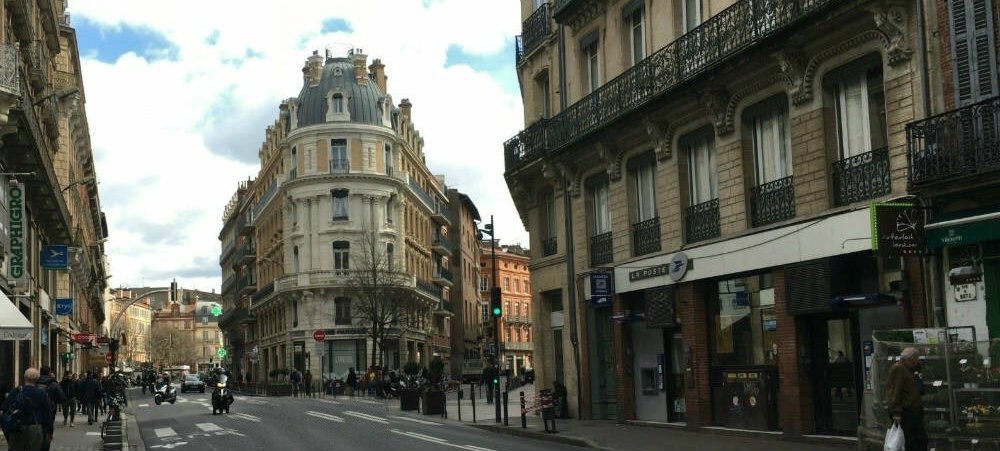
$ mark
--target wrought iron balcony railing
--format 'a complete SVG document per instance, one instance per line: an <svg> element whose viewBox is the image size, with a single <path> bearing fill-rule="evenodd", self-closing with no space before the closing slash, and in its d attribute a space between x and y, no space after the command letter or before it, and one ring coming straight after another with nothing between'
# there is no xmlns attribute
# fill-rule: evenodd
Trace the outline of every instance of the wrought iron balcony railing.
<svg viewBox="0 0 1000 451"><path fill-rule="evenodd" d="M253 302L258 302L262 300L269 295L274 292L275 286L275 282L273 281L254 293L251 298Z"/></svg>
<svg viewBox="0 0 1000 451"><path fill-rule="evenodd" d="M258 201L254 208L254 219L259 218L261 212L273 198L278 189L277 179L270 184L261 197Z"/></svg>
<svg viewBox="0 0 1000 451"><path fill-rule="evenodd" d="M660 233L660 224L658 216L650 219L638 222L632 225L632 234L633 256L638 256L656 252L661 250Z"/></svg>
<svg viewBox="0 0 1000 451"><path fill-rule="evenodd" d="M329 161L329 170L331 174L348 173L350 168L350 163L348 159L334 159Z"/></svg>
<svg viewBox="0 0 1000 451"><path fill-rule="evenodd" d="M910 187L920 188L942 182L951 182L957 179L981 175L1000 170L1000 96L984 101L908 124L907 137Z"/></svg>
<svg viewBox="0 0 1000 451"><path fill-rule="evenodd" d="M713 238L720 236L719 198L704 202L687 207L685 215L685 225L686 239L688 243L692 243Z"/></svg>
<svg viewBox="0 0 1000 451"><path fill-rule="evenodd" d="M524 53L530 52L544 41L551 31L549 12L549 5L544 3L534 11L522 24L522 40Z"/></svg>
<svg viewBox="0 0 1000 451"><path fill-rule="evenodd" d="M417 289L426 293L436 298L440 298L442 291L440 287L433 283L419 279L417 279L415 284Z"/></svg>
<svg viewBox="0 0 1000 451"><path fill-rule="evenodd" d="M222 283L221 288L221 293L225 293L235 285L236 280L235 273L226 278L226 280Z"/></svg>
<svg viewBox="0 0 1000 451"><path fill-rule="evenodd" d="M549 256L557 254L558 249L556 237L550 237L542 240L542 244L543 256Z"/></svg>
<svg viewBox="0 0 1000 451"><path fill-rule="evenodd" d="M891 193L891 182L888 149L882 148L833 162L833 169L834 203L838 206L846 205L856 202L875 198Z"/></svg>
<svg viewBox="0 0 1000 451"><path fill-rule="evenodd" d="M515 44L514 48L515 54L515 64L519 65L524 57L525 51L522 38L519 34L515 38Z"/></svg>
<svg viewBox="0 0 1000 451"><path fill-rule="evenodd" d="M512 170L545 154L560 150L593 132L608 126L620 117L630 113L735 55L837 2L833 0L741 0L649 56L547 121L534 124L545 130L533 130L529 127L505 142L506 170ZM556 0L553 9L554 14L559 14L560 10L576 0Z"/></svg>
<svg viewBox="0 0 1000 451"><path fill-rule="evenodd" d="M11 44L3 43L0 46L0 90L4 91L9 94L17 96L21 94L18 66L17 47ZM2 115L7 113L3 110Z"/></svg>
<svg viewBox="0 0 1000 451"><path fill-rule="evenodd" d="M793 176L788 176L783 178L751 188L751 218L752 226L756 227L795 217L795 202Z"/></svg>
<svg viewBox="0 0 1000 451"><path fill-rule="evenodd" d="M609 263L613 261L613 247L612 232L604 232L590 237L590 261L591 267L597 267Z"/></svg>
<svg viewBox="0 0 1000 451"><path fill-rule="evenodd" d="M434 210L436 204L433 197L422 188L415 180L411 178L408 183L412 191L426 204L429 209Z"/></svg>

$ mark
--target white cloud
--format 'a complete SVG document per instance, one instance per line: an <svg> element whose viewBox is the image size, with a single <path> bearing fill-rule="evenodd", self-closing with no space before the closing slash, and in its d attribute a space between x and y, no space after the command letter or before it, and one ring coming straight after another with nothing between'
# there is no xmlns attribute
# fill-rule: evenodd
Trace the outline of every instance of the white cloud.
<svg viewBox="0 0 1000 451"><path fill-rule="evenodd" d="M301 66L313 49L359 47L385 63L393 99L409 98L414 104L414 119L425 140L428 165L433 172L445 175L447 183L469 194L486 217L494 213L502 240L526 242L526 237L503 180L502 142L522 127L519 93L503 89L516 77L513 66L503 72L504 81L465 65L445 66L447 50L454 45L468 55L488 57L503 51L521 27L517 4L492 0L301 0L277 2L216 0L157 2L130 0L74 0L71 5L74 20L82 18L113 36L123 28L161 35L173 47L161 57L150 57L146 42L128 43L136 46L109 64L99 43L80 42L82 49L98 46L98 52L84 52L82 58L89 119L104 208L108 215L111 238L106 246L112 262L113 285L163 285L176 273L184 287L219 288L218 259L222 210L240 181L257 172L256 156L266 128L276 119L279 100L297 95L301 87ZM352 30L323 34L320 25L328 18L343 18Z"/></svg>

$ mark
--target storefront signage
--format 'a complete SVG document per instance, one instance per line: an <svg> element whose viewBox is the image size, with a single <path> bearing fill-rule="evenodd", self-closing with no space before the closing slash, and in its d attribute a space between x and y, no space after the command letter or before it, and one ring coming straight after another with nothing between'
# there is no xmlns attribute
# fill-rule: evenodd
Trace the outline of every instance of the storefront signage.
<svg viewBox="0 0 1000 451"><path fill-rule="evenodd" d="M56 315L73 315L73 298L56 298Z"/></svg>
<svg viewBox="0 0 1000 451"><path fill-rule="evenodd" d="M662 276L666 275L670 273L670 264L663 264L641 269L635 271L629 272L629 281L632 282L645 279Z"/></svg>
<svg viewBox="0 0 1000 451"><path fill-rule="evenodd" d="M595 272L590 274L590 289L591 295L590 300L592 307L605 307L612 305L612 295L613 289L612 274L604 272Z"/></svg>
<svg viewBox="0 0 1000 451"><path fill-rule="evenodd" d="M79 344L89 344L93 343L96 337L95 333L73 333L71 336L72 341Z"/></svg>
<svg viewBox="0 0 1000 451"><path fill-rule="evenodd" d="M24 203L25 195L23 182L13 182L8 194L9 218L9 248L11 257L8 268L8 277L15 287L26 287L24 249L24 225L25 207Z"/></svg>
<svg viewBox="0 0 1000 451"><path fill-rule="evenodd" d="M690 263L688 257L682 252L677 252L672 257L669 266L669 275L672 281L677 282L683 279L683 278L690 267Z"/></svg>
<svg viewBox="0 0 1000 451"><path fill-rule="evenodd" d="M977 299L977 289L975 283L966 283L953 286L955 300L959 302L966 301L972 301Z"/></svg>
<svg viewBox="0 0 1000 451"><path fill-rule="evenodd" d="M884 256L895 257L903 255L916 255L924 253L924 214L919 208L909 204L891 203L884 203L871 206L872 230L872 249L877 251Z"/></svg>
<svg viewBox="0 0 1000 451"><path fill-rule="evenodd" d="M68 247L65 245L45 245L41 247L40 254L40 265L46 269L67 269L68 265Z"/></svg>

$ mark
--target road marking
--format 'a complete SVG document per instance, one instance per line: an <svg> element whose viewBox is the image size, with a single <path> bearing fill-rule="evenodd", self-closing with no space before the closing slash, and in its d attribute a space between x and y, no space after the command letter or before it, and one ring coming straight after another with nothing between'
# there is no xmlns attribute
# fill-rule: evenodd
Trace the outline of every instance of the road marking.
<svg viewBox="0 0 1000 451"><path fill-rule="evenodd" d="M437 438L411 432L406 432L394 429L391 432L424 441L441 445L449 446L454 448L463 449L467 449L466 447L459 445L449 443L445 440Z"/></svg>
<svg viewBox="0 0 1000 451"><path fill-rule="evenodd" d="M312 411L307 411L306 414L315 417L329 420L343 423L344 419L336 416L324 413Z"/></svg>
<svg viewBox="0 0 1000 451"><path fill-rule="evenodd" d="M224 429L213 423L199 423L195 425L205 432L211 432L220 431Z"/></svg>
<svg viewBox="0 0 1000 451"><path fill-rule="evenodd" d="M359 402L374 405L382 405L383 403L375 401L366 400L362 399L356 399L357 402Z"/></svg>
<svg viewBox="0 0 1000 451"><path fill-rule="evenodd" d="M154 430L155 435L159 438L178 435L172 428L168 427L166 428L158 428Z"/></svg>
<svg viewBox="0 0 1000 451"><path fill-rule="evenodd" d="M439 442L440 443L447 442L447 440L414 432L407 432L407 434L413 437L423 439L429 441Z"/></svg>
<svg viewBox="0 0 1000 451"><path fill-rule="evenodd" d="M91 436L89 435L99 436L102 434L99 432L87 432L86 435Z"/></svg>
<svg viewBox="0 0 1000 451"><path fill-rule="evenodd" d="M383 424L389 424L389 422L382 418L371 415L366 414L352 411L345 411L344 414L371 421Z"/></svg>
<svg viewBox="0 0 1000 451"><path fill-rule="evenodd" d="M138 407L148 407L151 405L147 403L144 404L139 404Z"/></svg>
<svg viewBox="0 0 1000 451"><path fill-rule="evenodd" d="M172 449L177 447L183 445L187 444L187 442L176 442L167 444L159 445L154 445L149 448L159 448Z"/></svg>
<svg viewBox="0 0 1000 451"><path fill-rule="evenodd" d="M202 402L206 402L209 400L206 398L199 398L195 400L198 400L196 401Z"/></svg>
<svg viewBox="0 0 1000 451"><path fill-rule="evenodd" d="M261 420L260 418L255 416L243 413L238 413L234 414L231 414L230 416L259 423Z"/></svg>
<svg viewBox="0 0 1000 451"><path fill-rule="evenodd" d="M433 425L437 426L442 424L434 422L403 416L393 416L393 418L414 422L426 425Z"/></svg>
<svg viewBox="0 0 1000 451"><path fill-rule="evenodd" d="M324 399L319 399L319 401L325 403L335 405L340 405L343 403L336 401Z"/></svg>
<svg viewBox="0 0 1000 451"><path fill-rule="evenodd" d="M472 445L468 445L467 444L466 449L477 451L495 451L495 450L487 448L480 447Z"/></svg>

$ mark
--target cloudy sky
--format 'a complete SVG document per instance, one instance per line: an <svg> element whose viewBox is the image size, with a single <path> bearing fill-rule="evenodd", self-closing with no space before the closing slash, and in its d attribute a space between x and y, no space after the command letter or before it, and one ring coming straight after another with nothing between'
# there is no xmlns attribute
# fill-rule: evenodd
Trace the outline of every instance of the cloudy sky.
<svg viewBox="0 0 1000 451"><path fill-rule="evenodd" d="M70 2L71 24L77 31L84 76L87 109L103 207L109 220L110 236L106 248L111 260L112 286L164 285L175 276L183 288L220 289L219 239L223 209L239 182L255 174L265 128L276 119L279 100L297 95L301 87L301 67L312 50L341 52L353 46L386 63L389 92L397 102L408 97L414 105L414 121L425 139L426 161L432 172L444 175L449 186L470 194L484 216L495 215L499 237L505 242L528 242L503 180L502 142L522 128L522 111L513 60L513 37L521 29L517 2L489 0L285 0L278 2L218 0L175 0L170 2L139 0L74 0Z"/></svg>

